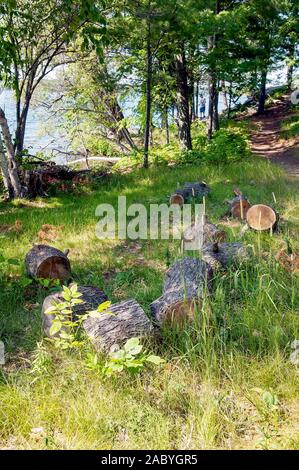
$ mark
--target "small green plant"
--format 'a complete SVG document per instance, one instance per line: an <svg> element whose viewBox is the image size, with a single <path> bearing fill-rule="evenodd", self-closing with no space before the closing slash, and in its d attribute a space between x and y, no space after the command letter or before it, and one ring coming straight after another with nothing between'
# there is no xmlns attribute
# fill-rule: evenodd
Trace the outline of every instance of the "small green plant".
<svg viewBox="0 0 299 470"><path fill-rule="evenodd" d="M126 371L132 374L138 374L144 368L147 363L150 363L158 366L162 364L166 361L158 356L147 353L143 351L143 345L140 344L139 338L130 338L125 344L123 348L113 353L111 353L109 359L107 360L103 369L103 373L107 376L110 376L116 373L120 373Z"/></svg>
<svg viewBox="0 0 299 470"><path fill-rule="evenodd" d="M54 338L50 340L53 341L56 348L63 350L81 348L84 344L84 339L82 339L81 326L83 321L89 317L95 318L101 316L105 310L105 315L111 313L106 310L110 307L110 302L103 302L96 310L80 315L75 315L73 312L75 306L84 302L79 298L83 295L78 290L77 284L74 284L69 287L63 286L62 296L65 302L56 302L44 313L51 315L55 315L50 330L50 334Z"/></svg>

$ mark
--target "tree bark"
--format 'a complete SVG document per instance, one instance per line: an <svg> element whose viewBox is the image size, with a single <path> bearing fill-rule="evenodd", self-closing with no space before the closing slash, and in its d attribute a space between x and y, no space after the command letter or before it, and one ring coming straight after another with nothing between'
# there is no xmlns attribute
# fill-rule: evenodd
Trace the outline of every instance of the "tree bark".
<svg viewBox="0 0 299 470"><path fill-rule="evenodd" d="M160 325L167 324L183 326L188 321L193 320L195 314L201 307L203 294L205 289L210 287L210 282L212 278L212 270L209 265L197 258L187 257L178 261L167 271L164 283L163 294L150 305L151 311L156 321Z"/></svg>
<svg viewBox="0 0 299 470"><path fill-rule="evenodd" d="M57 249L48 245L36 245L26 254L25 263L27 273L31 278L54 279L58 279L62 282L69 280L71 277L71 272L70 263L67 257L67 252L64 253Z"/></svg>
<svg viewBox="0 0 299 470"><path fill-rule="evenodd" d="M148 160L149 146L150 138L151 116L151 92L152 70L152 63L151 40L151 21L148 17L147 24L147 36L146 59L146 109L145 124L144 147L144 160L143 164L144 168L148 168L149 164Z"/></svg>
<svg viewBox="0 0 299 470"><path fill-rule="evenodd" d="M0 133L0 167L4 186L8 194L9 198L13 198L13 188L12 188L9 174L8 165L3 145L1 131Z"/></svg>
<svg viewBox="0 0 299 470"><path fill-rule="evenodd" d="M210 64L209 83L209 110L208 133L208 138L212 139L214 131L219 130L219 124L218 103L219 99L218 84L217 74L215 68L215 64ZM209 37L208 42L208 48L211 53L217 46L218 38L216 34ZM215 15L219 14L221 10L221 4L220 0L216 0L215 7Z"/></svg>
<svg viewBox="0 0 299 470"><path fill-rule="evenodd" d="M181 47L181 51L176 57L175 65L176 73L177 99L178 122L178 126L179 142L181 150L192 150L191 129L190 115L189 108L189 96L188 79L187 74L185 52L184 46L182 43Z"/></svg>
<svg viewBox="0 0 299 470"><path fill-rule="evenodd" d="M94 345L97 350L101 350L107 352L122 346L129 339L135 337L148 337L153 335L154 331L153 325L139 304L134 300L127 300L122 302L112 305L107 309L107 314L103 313L100 317L94 318L88 317L83 323L84 330Z"/></svg>
<svg viewBox="0 0 299 470"><path fill-rule="evenodd" d="M267 69L266 67L263 71L262 69L261 78L260 91L258 109L258 114L264 114L265 112L266 91L267 73Z"/></svg>
<svg viewBox="0 0 299 470"><path fill-rule="evenodd" d="M24 195L19 177L17 163L15 158L15 154L11 136L6 117L4 111L0 107L0 125L2 132L3 137L6 148L7 158L7 164L10 181L14 197L18 198Z"/></svg>
<svg viewBox="0 0 299 470"><path fill-rule="evenodd" d="M295 44L292 44L290 48L288 60L289 60L289 62L287 70L287 84L288 90L292 90L293 80L294 63L295 49Z"/></svg>

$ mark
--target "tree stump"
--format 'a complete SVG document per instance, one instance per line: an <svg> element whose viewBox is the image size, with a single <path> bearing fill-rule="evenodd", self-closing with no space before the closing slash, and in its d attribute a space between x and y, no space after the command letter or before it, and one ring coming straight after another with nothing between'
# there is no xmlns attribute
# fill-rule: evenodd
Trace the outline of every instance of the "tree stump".
<svg viewBox="0 0 299 470"><path fill-rule="evenodd" d="M35 278L54 279L58 279L62 282L69 280L71 276L71 272L70 263L67 257L67 252L63 252L51 246L39 244L34 246L27 254L25 260L25 264L27 273L30 277Z"/></svg>
<svg viewBox="0 0 299 470"><path fill-rule="evenodd" d="M72 311L75 318L89 311L97 309L99 305L108 300L107 296L103 291L96 287L92 286L78 286L77 290L83 295L80 298L83 302L74 306ZM46 297L43 303L42 310L42 321L43 329L45 333L48 337L54 337L50 335L50 329L52 325L55 315L53 314L47 314L46 311L55 303L59 303L64 302L62 291L50 295ZM59 336L59 332L58 334L53 336Z"/></svg>
<svg viewBox="0 0 299 470"><path fill-rule="evenodd" d="M242 220L246 219L246 215L248 211L251 206L248 200L238 188L237 188L233 190L236 197L231 200L227 201L230 206L228 213L228 215L233 216L231 217L236 218Z"/></svg>
<svg viewBox="0 0 299 470"><path fill-rule="evenodd" d="M210 287L210 281L212 277L212 269L208 264L196 258L187 257L178 261L168 270L166 274L162 296L153 302L150 307L153 315L156 321L159 325L166 323L181 325L194 318L194 313L202 307L202 298L204 290Z"/></svg>
<svg viewBox="0 0 299 470"><path fill-rule="evenodd" d="M204 245L202 253L202 258L205 262L209 264L214 271L221 269L227 269L231 265L237 262L244 261L248 256L246 248L240 243L234 242L236 243L211 243Z"/></svg>
<svg viewBox="0 0 299 470"><path fill-rule="evenodd" d="M273 231L276 227L278 222L278 215L275 210L270 207L262 204L258 204L251 207L248 211L246 217L247 223L249 227L255 230L260 231L268 230L272 229Z"/></svg>
<svg viewBox="0 0 299 470"><path fill-rule="evenodd" d="M130 299L110 306L107 314L103 313L100 317L86 319L83 323L84 330L94 345L96 349L108 352L122 346L128 339L135 337L145 337L153 335L154 327L139 304L134 300Z"/></svg>

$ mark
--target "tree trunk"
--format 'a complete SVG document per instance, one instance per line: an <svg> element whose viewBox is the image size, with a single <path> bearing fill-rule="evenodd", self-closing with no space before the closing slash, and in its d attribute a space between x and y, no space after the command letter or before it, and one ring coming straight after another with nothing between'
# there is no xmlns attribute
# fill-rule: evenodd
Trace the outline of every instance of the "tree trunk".
<svg viewBox="0 0 299 470"><path fill-rule="evenodd" d="M227 269L232 265L238 262L243 261L247 259L248 255L246 248L240 243L235 242L231 243L214 243L209 243L203 246L202 255L202 260L209 264L214 271L220 270Z"/></svg>
<svg viewBox="0 0 299 470"><path fill-rule="evenodd" d="M168 112L168 108L166 107L164 112L165 128L165 144L168 145L169 145L170 142L169 137L169 129Z"/></svg>
<svg viewBox="0 0 299 470"><path fill-rule="evenodd" d="M7 164L10 181L14 197L18 198L24 195L19 177L17 165L15 157L14 148L11 136L6 117L4 111L0 107L0 126L2 130L3 138L5 143L7 156L8 160Z"/></svg>
<svg viewBox="0 0 299 470"><path fill-rule="evenodd" d="M197 310L201 309L204 290L209 287L212 276L212 270L209 265L196 258L187 257L178 261L168 270L166 274L162 296L153 302L150 307L156 322L160 325L166 324L183 325L189 320L193 320Z"/></svg>
<svg viewBox="0 0 299 470"><path fill-rule="evenodd" d="M209 82L209 111L208 134L208 138L212 140L213 132L219 129L219 124L218 105L219 95L217 87L218 84L217 75L215 68L215 64L214 63L210 65ZM208 48L210 52L217 47L218 38L216 34L208 38ZM221 4L220 0L216 0L215 5L215 15L219 14L221 10Z"/></svg>
<svg viewBox="0 0 299 470"><path fill-rule="evenodd" d="M146 60L146 108L145 125L144 148L144 160L143 165L145 169L149 166L148 157L150 136L151 118L151 91L152 69L152 63L151 40L151 27L150 18L147 21L147 37Z"/></svg>
<svg viewBox="0 0 299 470"><path fill-rule="evenodd" d="M62 282L69 280L71 277L71 272L70 263L67 257L67 252L63 252L55 248L48 245L43 245L36 245L26 254L25 263L27 273L31 278L54 279L58 279Z"/></svg>
<svg viewBox="0 0 299 470"><path fill-rule="evenodd" d="M8 165L6 157L4 150L1 133L0 134L0 167L3 180L4 186L8 194L9 198L13 198L13 188L12 188L9 174Z"/></svg>
<svg viewBox="0 0 299 470"><path fill-rule="evenodd" d="M108 300L108 298L105 293L96 287L90 286L78 286L77 290L83 295L79 298L83 302L75 305L72 310L73 318L80 317L78 316L83 315L89 311L96 310L100 304ZM46 297L43 303L42 310L42 319L43 329L46 335L51 338L50 330L56 315L52 314L46 313L49 308L55 303L61 303L65 301L62 295L62 291L50 295ZM59 333L53 336L60 337Z"/></svg>
<svg viewBox="0 0 299 470"><path fill-rule="evenodd" d="M292 90L293 80L294 63L295 49L295 44L292 44L290 48L288 60L287 77L287 84L288 90Z"/></svg>
<svg viewBox="0 0 299 470"><path fill-rule="evenodd" d="M258 114L264 114L265 112L266 91L267 73L267 69L264 69L261 74L261 79L260 92L258 108Z"/></svg>
<svg viewBox="0 0 299 470"><path fill-rule="evenodd" d="M192 150L191 132L191 128L189 106L189 98L188 79L187 74L185 54L184 46L182 43L181 48L181 53L177 55L175 63L176 67L176 75L177 97L178 125L179 142L181 150Z"/></svg>
<svg viewBox="0 0 299 470"><path fill-rule="evenodd" d="M108 352L122 346L129 339L135 337L148 337L153 335L154 329L152 324L139 304L134 300L127 300L113 305L108 308L107 313L103 312L100 317L94 318L88 317L83 323L84 330L94 345L96 349Z"/></svg>

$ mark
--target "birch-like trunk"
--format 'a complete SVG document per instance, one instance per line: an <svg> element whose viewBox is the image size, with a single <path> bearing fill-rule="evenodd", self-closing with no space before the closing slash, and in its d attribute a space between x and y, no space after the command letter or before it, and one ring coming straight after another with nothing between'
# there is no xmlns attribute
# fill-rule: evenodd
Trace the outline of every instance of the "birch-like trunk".
<svg viewBox="0 0 299 470"><path fill-rule="evenodd" d="M12 139L6 117L4 111L0 107L0 126L2 131L3 139L5 144L7 157L7 164L8 172L13 193L13 197L17 198L22 196L22 188L18 172L17 163L15 157L14 145L13 144Z"/></svg>

